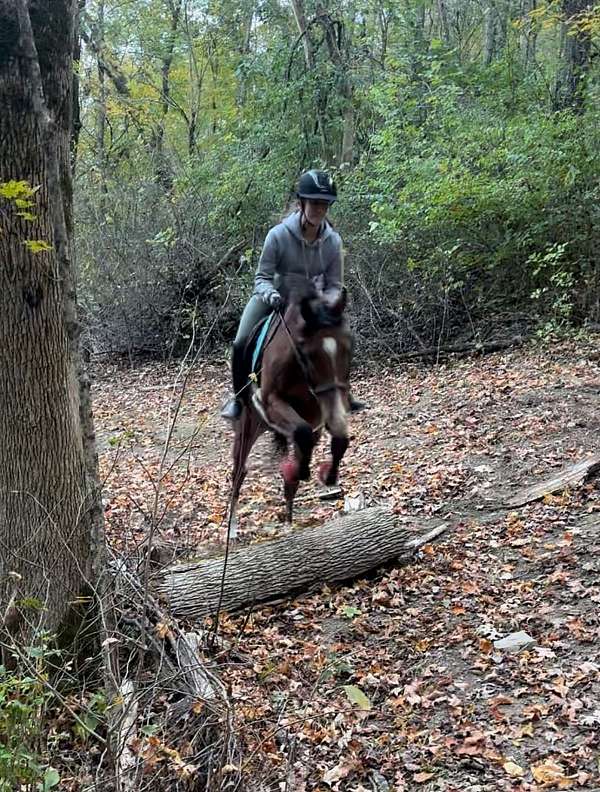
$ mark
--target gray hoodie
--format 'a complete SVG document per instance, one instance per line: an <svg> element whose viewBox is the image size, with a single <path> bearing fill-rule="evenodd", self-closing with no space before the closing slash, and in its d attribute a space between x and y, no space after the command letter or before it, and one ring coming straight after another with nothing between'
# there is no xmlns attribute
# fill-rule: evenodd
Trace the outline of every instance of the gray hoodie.
<svg viewBox="0 0 600 792"><path fill-rule="evenodd" d="M341 237L326 220L322 223L316 240L311 244L303 238L299 211L297 211L269 230L267 234L256 272L254 294L260 297L266 302L271 294L279 288L282 276L289 274L301 276L311 281L329 297L334 298L342 287L343 271L343 257Z"/></svg>

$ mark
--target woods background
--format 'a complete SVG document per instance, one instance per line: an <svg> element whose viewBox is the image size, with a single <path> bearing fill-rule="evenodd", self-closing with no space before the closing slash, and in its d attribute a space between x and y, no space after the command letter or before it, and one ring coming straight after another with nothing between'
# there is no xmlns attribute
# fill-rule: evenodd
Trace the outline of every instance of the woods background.
<svg viewBox="0 0 600 792"><path fill-rule="evenodd" d="M566 325L600 321L597 251L599 230L598 7L583 0L423 0L344 2L189 2L182 0L88 0L81 10L83 54L79 69L81 106L76 187L77 247L83 300L92 343L97 351L169 355L213 328L211 343L222 346L229 340L249 290L264 234L288 206L300 170L315 165L332 169L342 196L332 215L347 247L347 272L359 355L389 355L452 342L475 342L534 329L546 334Z"/></svg>

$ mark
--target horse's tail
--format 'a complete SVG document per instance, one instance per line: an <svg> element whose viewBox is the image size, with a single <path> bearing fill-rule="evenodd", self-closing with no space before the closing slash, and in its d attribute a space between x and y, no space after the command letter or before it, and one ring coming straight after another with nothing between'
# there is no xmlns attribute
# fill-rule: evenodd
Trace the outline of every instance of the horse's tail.
<svg viewBox="0 0 600 792"><path fill-rule="evenodd" d="M277 455L281 456L285 455L288 449L288 442L285 436L278 432L274 432L272 436L273 440L274 451Z"/></svg>

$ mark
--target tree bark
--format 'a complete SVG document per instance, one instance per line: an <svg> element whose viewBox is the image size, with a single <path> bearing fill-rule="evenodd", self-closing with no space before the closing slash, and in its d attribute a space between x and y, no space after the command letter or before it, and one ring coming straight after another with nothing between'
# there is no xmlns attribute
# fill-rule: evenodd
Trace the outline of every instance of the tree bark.
<svg viewBox="0 0 600 792"><path fill-rule="evenodd" d="M57 0L50 4L42 0L0 0L0 28L4 33L0 63L0 136L4 149L0 182L25 181L36 190L31 220L19 215L16 207L5 200L0 219L0 599L6 627L14 632L21 626L30 630L34 624L54 631L70 623L80 594L90 592L92 535L98 519L98 494L88 469L96 458L88 443L93 436L86 384L80 382L79 330L72 265L72 184L70 164L72 113L74 21L77 0ZM49 247L36 254L24 243L28 240L43 240ZM5 610L11 577L14 582L14 606ZM84 416L88 422L86 438L81 427ZM28 597L30 607L20 607Z"/></svg>
<svg viewBox="0 0 600 792"><path fill-rule="evenodd" d="M520 45L521 61L525 72L530 72L535 62L537 44L537 37L538 27L537 23L532 20L531 13L537 8L537 0L521 0L521 14Z"/></svg>
<svg viewBox="0 0 600 792"><path fill-rule="evenodd" d="M170 14L170 25L165 50L162 56L161 69L161 86L160 105L161 111L159 120L153 135L152 145L156 171L159 182L167 192L171 192L173 185L173 174L165 152L164 141L167 118L171 100L171 69L174 56L176 40L179 28L182 5L182 0L166 0Z"/></svg>
<svg viewBox="0 0 600 792"><path fill-rule="evenodd" d="M330 58L336 69L338 78L338 91L341 98L343 118L343 124L342 139L338 154L338 161L342 164L351 164L353 159L355 127L353 87L349 69L348 59L342 55L341 42L337 41L335 24L329 13L319 3L317 7L318 19L323 28Z"/></svg>
<svg viewBox="0 0 600 792"><path fill-rule="evenodd" d="M168 603L171 612L175 617L196 619L215 615L221 608L230 611L249 605L270 600L326 583L334 583L354 578L410 552L422 543L413 532L399 525L396 516L387 509L376 507L336 519L322 526L295 532L287 537L242 548L229 554L223 581L224 558L218 558L167 568L156 582L157 594ZM445 529L445 525L427 534L428 539Z"/></svg>
<svg viewBox="0 0 600 792"><path fill-rule="evenodd" d="M585 0L563 0L562 9L564 18L563 27L563 40L562 65L558 73L556 81L554 105L555 111L570 109L577 113L583 112L585 102L587 79L590 64L591 40L589 30L583 30L579 24L584 13L591 9L591 4Z"/></svg>
<svg viewBox="0 0 600 792"><path fill-rule="evenodd" d="M108 192L107 183L106 129L107 121L107 98L106 73L103 61L99 53L103 52L105 47L104 37L105 33L105 5L104 0L98 0L98 10L96 28L96 39L98 46L97 68L98 80L98 95L96 103L96 132L95 136L96 152L96 163L100 176L102 193L106 197Z"/></svg>
<svg viewBox="0 0 600 792"><path fill-rule="evenodd" d="M304 0L292 0L292 6L294 17L302 43L304 54L305 67L307 72L311 72L315 64L315 54L312 42L310 36L310 26L307 20L304 4ZM323 92L323 86L318 86L315 95L315 131L318 132L321 148L320 157L326 161L328 158L327 148L328 150L327 141L325 115L323 104L326 96Z"/></svg>

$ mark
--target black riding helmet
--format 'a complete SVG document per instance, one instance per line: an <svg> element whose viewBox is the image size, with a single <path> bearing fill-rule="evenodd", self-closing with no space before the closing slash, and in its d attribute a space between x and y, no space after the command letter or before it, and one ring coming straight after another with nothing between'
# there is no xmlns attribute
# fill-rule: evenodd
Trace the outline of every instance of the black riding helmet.
<svg viewBox="0 0 600 792"><path fill-rule="evenodd" d="M300 199L305 199L326 201L331 204L337 200L337 191L336 186L332 178L326 171L311 169L302 174L298 182L297 197Z"/></svg>

